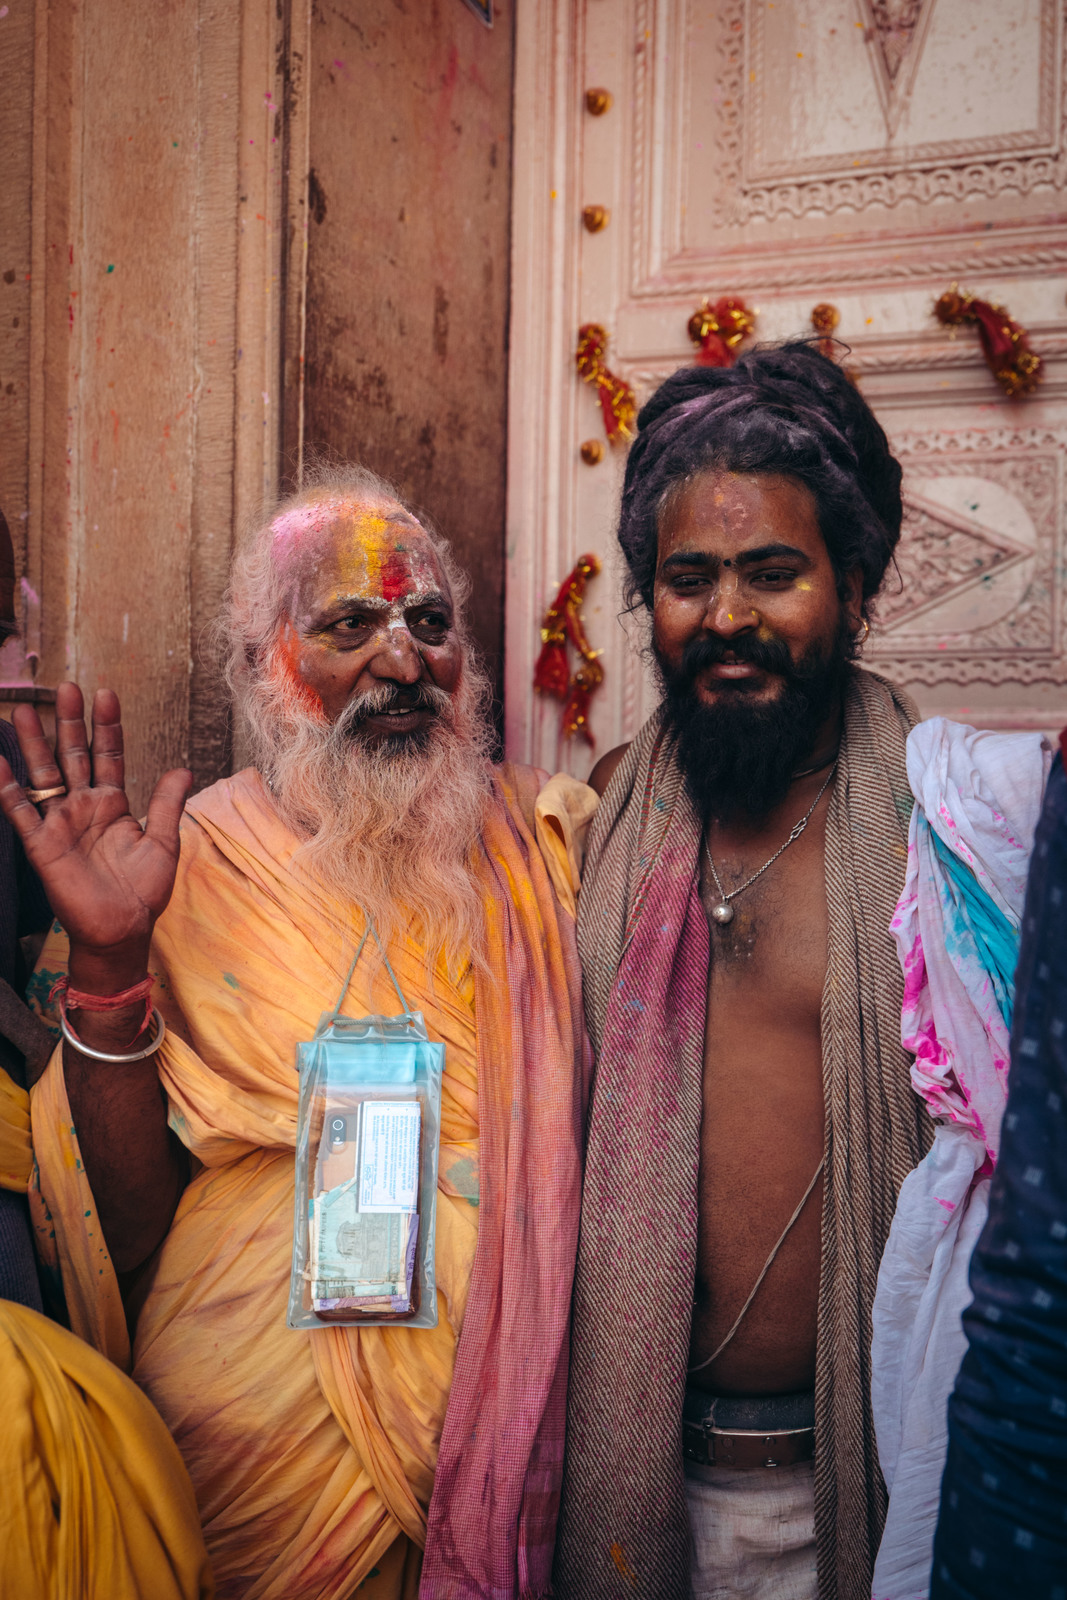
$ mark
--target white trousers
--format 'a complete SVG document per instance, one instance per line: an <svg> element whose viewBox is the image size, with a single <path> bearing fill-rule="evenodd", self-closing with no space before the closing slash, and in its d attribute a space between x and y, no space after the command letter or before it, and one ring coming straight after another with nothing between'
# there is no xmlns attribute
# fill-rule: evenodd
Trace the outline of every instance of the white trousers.
<svg viewBox="0 0 1067 1600"><path fill-rule="evenodd" d="M703 1467L687 1462L685 1482L693 1541L692 1600L818 1600L814 1520L813 1463L809 1461L782 1468L741 1471L719 1466Z"/></svg>

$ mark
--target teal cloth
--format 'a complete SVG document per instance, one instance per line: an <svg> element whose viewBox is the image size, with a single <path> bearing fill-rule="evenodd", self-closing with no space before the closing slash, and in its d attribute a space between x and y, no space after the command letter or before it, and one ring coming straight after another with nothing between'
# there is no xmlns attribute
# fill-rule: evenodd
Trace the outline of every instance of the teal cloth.
<svg viewBox="0 0 1067 1600"><path fill-rule="evenodd" d="M1014 994L1014 978L1019 952L1019 931L978 882L971 868L931 829L934 848L945 873L947 890L957 915L972 937L983 965L992 982L997 1003L1006 1027L1011 1029Z"/></svg>

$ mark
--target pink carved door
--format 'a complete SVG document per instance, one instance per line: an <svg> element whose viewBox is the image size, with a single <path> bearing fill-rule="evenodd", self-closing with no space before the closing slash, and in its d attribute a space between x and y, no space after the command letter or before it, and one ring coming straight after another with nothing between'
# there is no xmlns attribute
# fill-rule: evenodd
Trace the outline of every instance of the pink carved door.
<svg viewBox="0 0 1067 1600"><path fill-rule="evenodd" d="M592 757L585 745L559 743L559 707L532 694L541 612L578 555L591 549L606 565L589 589L584 616L606 672L590 714L599 752L632 735L657 699L640 654L642 622L622 617L613 528L624 457L618 447L587 465L580 445L605 438L593 391L578 380L573 359L578 325L595 320L609 331L608 365L645 397L665 375L694 356L686 323L704 296L739 295L757 312L758 339L810 334L813 306L832 302L854 371L904 463L907 512L898 571L883 597L865 659L912 689L922 707L983 726L1058 729L1067 723L1067 653L1064 638L1064 458L1067 445L1067 361L1063 7L1054 0L524 0L518 10L508 537L507 726L510 755L586 774ZM951 334L933 318L934 301L952 282L1003 305L1028 329L1045 371L1036 395L1008 400L985 365L972 327ZM588 89L607 89L611 107L594 116L585 98ZM609 212L599 232L582 227L587 205Z"/></svg>

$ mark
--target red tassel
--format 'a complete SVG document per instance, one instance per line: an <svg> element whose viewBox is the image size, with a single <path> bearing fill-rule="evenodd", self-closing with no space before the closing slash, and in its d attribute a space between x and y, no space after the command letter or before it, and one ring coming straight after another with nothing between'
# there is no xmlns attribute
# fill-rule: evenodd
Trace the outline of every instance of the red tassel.
<svg viewBox="0 0 1067 1600"><path fill-rule="evenodd" d="M603 359L607 345L607 332L601 325L590 323L582 326L579 330L576 358L577 369L584 381L595 384L609 442L614 443L631 438L636 411L636 400L633 389L604 366Z"/></svg>
<svg viewBox="0 0 1067 1600"><path fill-rule="evenodd" d="M547 637L542 629L543 644L535 667L534 678L534 687L539 692L547 694L562 701L566 699L569 687L570 676L564 634Z"/></svg>
<svg viewBox="0 0 1067 1600"><path fill-rule="evenodd" d="M690 339L699 346L695 364L713 367L730 367L736 361L741 343L755 330L755 316L739 298L723 297L713 304L706 298L689 320L687 327Z"/></svg>
<svg viewBox="0 0 1067 1600"><path fill-rule="evenodd" d="M1028 333L997 304L979 299L953 284L938 300L934 308L936 317L946 326L959 326L969 322L976 325L984 357L991 371L1006 393L1012 398L1033 392L1041 378L1043 359L1030 349Z"/></svg>
<svg viewBox="0 0 1067 1600"><path fill-rule="evenodd" d="M588 725L589 702L592 693L603 680L603 669L586 636L580 610L588 579L600 572L600 562L593 553L581 557L561 586L553 603L545 613L541 629L542 647L534 672L534 689L564 702L561 722L563 735L569 739L579 732L592 747L595 741ZM572 679L569 670L566 646L568 639L582 660Z"/></svg>

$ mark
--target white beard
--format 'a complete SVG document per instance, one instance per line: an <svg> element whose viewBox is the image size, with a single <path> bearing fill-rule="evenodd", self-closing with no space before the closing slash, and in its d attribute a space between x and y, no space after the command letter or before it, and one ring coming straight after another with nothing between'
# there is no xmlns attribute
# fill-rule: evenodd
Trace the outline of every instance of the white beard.
<svg viewBox="0 0 1067 1600"><path fill-rule="evenodd" d="M370 914L384 944L409 930L423 948L431 973L443 952L451 972L483 959L485 922L482 894L473 870L491 789L490 730L481 711L489 686L468 655L456 694L428 690L438 712L420 735L395 736L370 745L360 735L361 713L382 709L395 690L389 685L354 698L332 725L276 656L265 673L246 684L242 698L257 766L271 788L281 817L304 839L293 858L293 868L309 875L342 903Z"/></svg>

